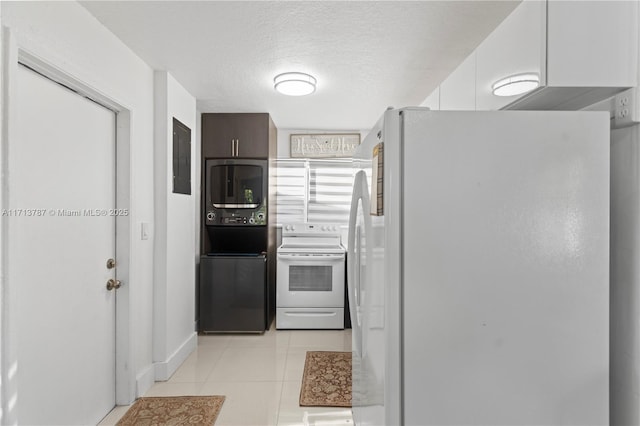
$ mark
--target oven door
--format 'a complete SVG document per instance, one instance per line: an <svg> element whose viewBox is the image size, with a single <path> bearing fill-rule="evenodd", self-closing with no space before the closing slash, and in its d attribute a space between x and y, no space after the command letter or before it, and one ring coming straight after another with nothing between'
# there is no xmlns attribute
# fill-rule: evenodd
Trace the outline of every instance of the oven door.
<svg viewBox="0 0 640 426"><path fill-rule="evenodd" d="M332 254L290 253L283 253L279 252L277 256L277 295L276 302L278 307L343 307L345 290L344 286L345 278L345 253Z"/></svg>

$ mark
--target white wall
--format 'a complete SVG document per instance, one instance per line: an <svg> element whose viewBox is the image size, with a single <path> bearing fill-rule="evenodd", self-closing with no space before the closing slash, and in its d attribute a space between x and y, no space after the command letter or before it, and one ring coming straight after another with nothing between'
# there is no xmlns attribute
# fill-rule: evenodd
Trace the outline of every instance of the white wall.
<svg viewBox="0 0 640 426"><path fill-rule="evenodd" d="M132 236L128 243L128 249L130 254L126 298L130 313L127 329L131 332L127 343L131 355L125 360L127 373L134 376L126 386L125 398L119 397L118 403L130 402L133 397L145 393L153 382L152 355L152 313L153 233L147 241L140 238L141 222L153 224L153 97L153 70L76 2L0 2L3 25L9 27L11 38L16 41L17 46L103 95L130 112L129 151L130 164L128 172L130 180L128 201L130 213L128 226ZM2 333L2 345L6 346L12 334L20 332L20 324L13 323L8 315L9 333ZM3 370L19 360L4 359Z"/></svg>
<svg viewBox="0 0 640 426"><path fill-rule="evenodd" d="M7 253L6 229L7 221L0 218L0 337L0 381L0 409L2 413L0 417L0 424L10 424L16 421L14 411L8 409L10 395L14 395L16 380L10 380L8 372L11 365L7 362L12 357L7 346L7 339L3 336L8 336L10 331L5 317L8 313L6 306L6 284L5 280L6 272L5 266ZM6 109L3 97L0 101L0 170L6 170L7 145L8 139L4 133L6 127L4 123ZM0 25L0 95L7 92L4 88L5 78L5 67L4 60L6 51L5 42L4 27ZM8 207L5 176L2 172L0 176L0 210ZM0 24L2 21L2 7L0 7Z"/></svg>
<svg viewBox="0 0 640 426"><path fill-rule="evenodd" d="M155 151L155 237L154 260L154 311L153 357L156 380L167 380L198 344L195 330L195 264L194 255L195 239L196 177L195 172L196 154L196 100L167 71L155 71L155 114L156 118ZM191 195L173 193L173 117L191 129Z"/></svg>

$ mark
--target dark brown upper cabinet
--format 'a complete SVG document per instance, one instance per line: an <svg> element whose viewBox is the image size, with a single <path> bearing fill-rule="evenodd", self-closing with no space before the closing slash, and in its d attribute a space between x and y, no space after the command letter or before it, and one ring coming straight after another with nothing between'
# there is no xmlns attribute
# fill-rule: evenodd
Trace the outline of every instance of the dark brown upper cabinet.
<svg viewBox="0 0 640 426"><path fill-rule="evenodd" d="M268 113L203 113L202 118L202 158L261 158L266 159L275 157L275 127Z"/></svg>

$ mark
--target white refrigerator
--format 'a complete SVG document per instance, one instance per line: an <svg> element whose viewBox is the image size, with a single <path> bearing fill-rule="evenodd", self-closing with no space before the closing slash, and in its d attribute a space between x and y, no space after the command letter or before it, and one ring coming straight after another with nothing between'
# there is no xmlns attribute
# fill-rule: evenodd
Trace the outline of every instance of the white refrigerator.
<svg viewBox="0 0 640 426"><path fill-rule="evenodd" d="M360 146L354 158L356 167L348 240L348 288L353 340L353 413L355 425L607 425L609 419L609 115L605 112L452 112L408 108L387 110Z"/></svg>

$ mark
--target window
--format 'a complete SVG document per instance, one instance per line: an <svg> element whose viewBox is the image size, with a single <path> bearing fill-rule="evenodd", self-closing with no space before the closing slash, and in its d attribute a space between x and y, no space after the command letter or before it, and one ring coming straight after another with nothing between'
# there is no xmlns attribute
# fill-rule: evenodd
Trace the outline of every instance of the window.
<svg viewBox="0 0 640 426"><path fill-rule="evenodd" d="M298 222L331 223L344 224L348 222L353 182L353 169L351 159L314 160L286 159L277 159L276 164L276 171L277 177L276 186L277 218L278 224Z"/></svg>

